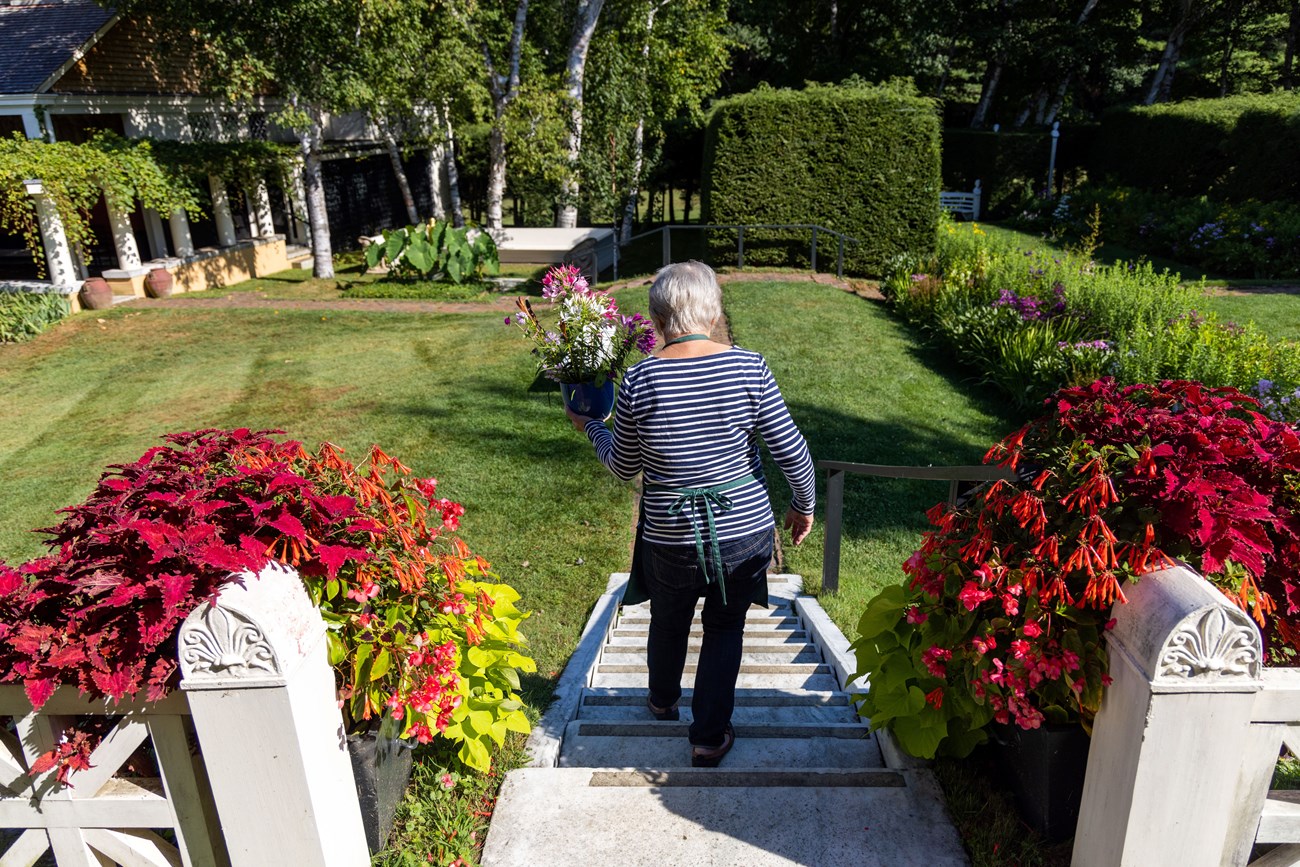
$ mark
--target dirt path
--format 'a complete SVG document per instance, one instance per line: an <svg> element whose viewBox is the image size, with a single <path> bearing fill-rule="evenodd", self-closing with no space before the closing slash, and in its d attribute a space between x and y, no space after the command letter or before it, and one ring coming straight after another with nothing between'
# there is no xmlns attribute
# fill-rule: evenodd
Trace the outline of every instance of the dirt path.
<svg viewBox="0 0 1300 867"><path fill-rule="evenodd" d="M388 299L353 299L313 300L274 299L247 292L209 298L188 294L166 299L140 298L130 302L133 309L266 309L320 311L345 311L399 313L448 313L511 312L516 309L515 295L507 293L487 301L468 302ZM720 273L719 283L748 282L810 282L831 286L869 298L884 300L874 281L844 280L828 274L809 274L769 272ZM615 283L609 289L646 286L651 282L650 276Z"/></svg>
<svg viewBox="0 0 1300 867"><path fill-rule="evenodd" d="M1230 285L1219 287L1207 287L1204 293L1208 296L1246 296L1272 294L1300 295L1300 284L1292 285L1237 286Z"/></svg>

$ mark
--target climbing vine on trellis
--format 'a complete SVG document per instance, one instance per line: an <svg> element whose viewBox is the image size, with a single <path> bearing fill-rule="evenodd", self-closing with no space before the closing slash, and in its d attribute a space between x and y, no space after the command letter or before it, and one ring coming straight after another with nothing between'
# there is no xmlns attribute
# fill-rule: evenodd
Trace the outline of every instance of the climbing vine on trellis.
<svg viewBox="0 0 1300 867"><path fill-rule="evenodd" d="M95 242L88 216L102 194L115 209L130 210L136 200L164 215L182 209L194 219L202 216L193 182L174 166L157 161L150 141L132 141L104 132L85 144L29 140L19 135L0 140L0 227L23 237L40 271L44 275L43 247L35 205L23 182L29 179L39 180L60 216L70 245L83 248Z"/></svg>
<svg viewBox="0 0 1300 867"><path fill-rule="evenodd" d="M182 143L173 141L158 141L153 144L154 154L160 162L197 179L213 176L236 181L246 189L252 189L262 178L271 178L287 190L296 164L297 147L264 141Z"/></svg>

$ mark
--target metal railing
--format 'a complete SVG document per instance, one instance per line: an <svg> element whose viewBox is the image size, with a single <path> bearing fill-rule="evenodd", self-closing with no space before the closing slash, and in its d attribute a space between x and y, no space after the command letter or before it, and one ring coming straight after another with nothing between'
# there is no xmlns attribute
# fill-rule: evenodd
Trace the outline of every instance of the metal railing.
<svg viewBox="0 0 1300 867"><path fill-rule="evenodd" d="M810 256L812 272L817 270L819 236L824 234L837 238L836 276L842 279L845 244L860 244L860 240L818 225L806 224L671 224L629 238L628 243L658 234L662 236L662 263L665 267L672 262L672 247L671 236L672 230L735 230L737 234L737 268L744 268L744 252L745 230L750 229L796 229L811 230ZM614 278L618 279L618 266L616 260Z"/></svg>
<svg viewBox="0 0 1300 867"><path fill-rule="evenodd" d="M885 478L950 481L948 504L955 504L961 491L961 482L981 482L999 479L1014 480L1014 472L1001 467L987 465L924 467L857 464L833 461L818 461L817 467L828 471L826 492L825 533L822 582L823 592L838 593L840 552L843 516L844 484L846 474L861 475Z"/></svg>

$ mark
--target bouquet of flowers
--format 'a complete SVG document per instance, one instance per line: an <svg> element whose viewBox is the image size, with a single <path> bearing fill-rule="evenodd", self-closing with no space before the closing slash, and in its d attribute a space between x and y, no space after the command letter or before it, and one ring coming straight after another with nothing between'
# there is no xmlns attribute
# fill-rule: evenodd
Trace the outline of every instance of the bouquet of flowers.
<svg viewBox="0 0 1300 867"><path fill-rule="evenodd" d="M516 323L533 342L539 373L554 381L567 384L590 383L601 385L606 381L617 379L628 366L633 350L643 354L651 352L655 344L654 330L649 320L639 314L621 315L614 299L604 292L593 291L577 266L562 265L551 268L543 280L543 298L558 304L559 319L555 330L545 328L526 299L518 299L519 312L505 319L506 324Z"/></svg>

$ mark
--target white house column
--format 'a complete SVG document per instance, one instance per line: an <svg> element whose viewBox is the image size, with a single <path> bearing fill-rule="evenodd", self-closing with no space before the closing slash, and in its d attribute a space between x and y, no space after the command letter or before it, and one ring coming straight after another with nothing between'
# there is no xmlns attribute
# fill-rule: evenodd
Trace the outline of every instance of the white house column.
<svg viewBox="0 0 1300 867"><path fill-rule="evenodd" d="M126 272L142 268L142 262L136 239L132 230L128 213L107 195L106 202L115 247L120 268Z"/></svg>
<svg viewBox="0 0 1300 867"><path fill-rule="evenodd" d="M166 230L163 225L160 214L152 209L144 209L144 222L151 253L151 258L157 258L166 257L168 247L166 235Z"/></svg>
<svg viewBox="0 0 1300 867"><path fill-rule="evenodd" d="M49 279L55 286L74 286L78 283L77 274L73 261L70 248L61 218L55 205L45 193L41 181L32 179L24 181L26 192L34 199L46 259Z"/></svg>
<svg viewBox="0 0 1300 867"><path fill-rule="evenodd" d="M228 197L225 185L221 178L214 176L209 176L209 182L212 198L214 218L216 225L220 247L230 247L238 243Z"/></svg>
<svg viewBox="0 0 1300 867"><path fill-rule="evenodd" d="M174 254L179 257L186 257L195 255L195 250L190 229L188 218L184 210L178 209L170 213L169 224Z"/></svg>
<svg viewBox="0 0 1300 867"><path fill-rule="evenodd" d="M43 138L43 130L34 110L29 109L21 112L21 117L23 122L25 135L30 139L39 139Z"/></svg>
<svg viewBox="0 0 1300 867"><path fill-rule="evenodd" d="M177 637L182 679L232 867L260 867L269 863L314 867L353 867L370 863L353 773L336 698L334 675L327 658L324 623L295 571L273 563L256 575L244 572L239 583L225 584L215 599L199 606L185 620Z"/></svg>
<svg viewBox="0 0 1300 867"><path fill-rule="evenodd" d="M296 162L291 174L291 188L288 193L292 196L291 240L296 244L305 245L309 244L310 233L307 219L307 210L305 186L303 180L301 162Z"/></svg>
<svg viewBox="0 0 1300 867"><path fill-rule="evenodd" d="M259 178L253 188L250 196L254 220L254 224L257 228L257 236L264 238L268 238L275 234L268 187L264 178Z"/></svg>

